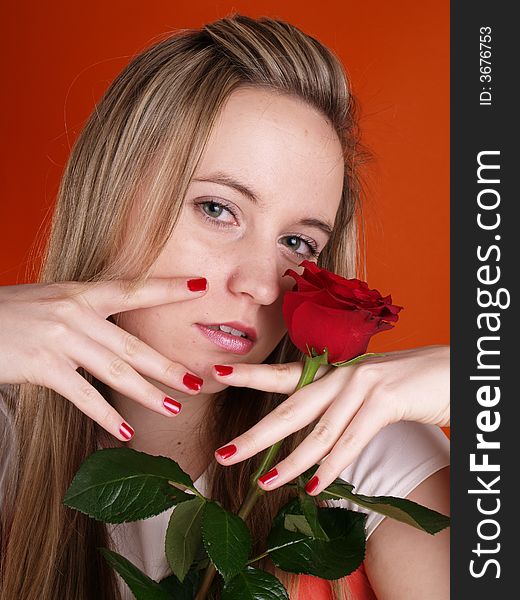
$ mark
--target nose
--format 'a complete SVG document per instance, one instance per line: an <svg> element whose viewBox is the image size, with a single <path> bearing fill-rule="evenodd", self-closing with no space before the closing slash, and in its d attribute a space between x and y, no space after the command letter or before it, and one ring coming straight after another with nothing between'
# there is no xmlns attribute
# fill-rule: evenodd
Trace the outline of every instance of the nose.
<svg viewBox="0 0 520 600"><path fill-rule="evenodd" d="M275 302L282 292L282 274L275 260L256 260L249 255L247 260L236 266L229 276L228 285L230 291L235 294L245 294L249 296L258 304L269 305Z"/></svg>

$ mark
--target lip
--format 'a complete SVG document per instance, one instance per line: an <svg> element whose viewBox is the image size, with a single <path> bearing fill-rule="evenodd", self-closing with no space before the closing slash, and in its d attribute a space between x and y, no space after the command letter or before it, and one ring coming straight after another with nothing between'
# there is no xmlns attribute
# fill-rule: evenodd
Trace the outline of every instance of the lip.
<svg viewBox="0 0 520 600"><path fill-rule="evenodd" d="M204 323L200 325L207 326L215 326L224 325L243 332L248 336L248 339L254 343L257 339L257 334L255 328L238 321L232 321L234 322L216 323Z"/></svg>
<svg viewBox="0 0 520 600"><path fill-rule="evenodd" d="M254 345L255 340L232 335L222 331L213 330L202 324L196 323L197 328L212 342L216 345L234 354L244 355L251 351ZM235 325L224 323L223 324L243 331L249 335L247 331Z"/></svg>

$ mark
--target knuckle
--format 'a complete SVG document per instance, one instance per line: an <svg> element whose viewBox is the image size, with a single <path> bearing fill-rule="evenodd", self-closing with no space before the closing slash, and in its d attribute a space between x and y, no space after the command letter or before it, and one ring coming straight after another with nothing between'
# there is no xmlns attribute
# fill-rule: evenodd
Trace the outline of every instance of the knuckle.
<svg viewBox="0 0 520 600"><path fill-rule="evenodd" d="M103 426L108 425L112 419L113 411L109 404L105 404L103 408L102 412L98 421L99 424Z"/></svg>
<svg viewBox="0 0 520 600"><path fill-rule="evenodd" d="M298 467L297 461L295 459L292 455L288 455L282 462L280 462L278 466L288 475L295 473L302 471Z"/></svg>
<svg viewBox="0 0 520 600"><path fill-rule="evenodd" d="M371 383L375 381L379 378L379 370L376 364L366 364L368 363L359 365L356 371L357 376L361 382L367 382Z"/></svg>
<svg viewBox="0 0 520 600"><path fill-rule="evenodd" d="M291 373L291 366L287 363L278 363L273 365L274 371L276 374L276 376L283 380L285 380Z"/></svg>
<svg viewBox="0 0 520 600"><path fill-rule="evenodd" d="M54 342L61 341L65 338L70 334L70 330L68 325L62 321L53 321L48 322L45 334L46 338Z"/></svg>
<svg viewBox="0 0 520 600"><path fill-rule="evenodd" d="M252 456L258 453L257 445L253 435L249 434L250 433L246 433L241 436L236 445L241 447L245 452L248 456Z"/></svg>
<svg viewBox="0 0 520 600"><path fill-rule="evenodd" d="M161 401L164 396L159 390L145 380L143 380L142 391L139 392L139 401L143 403L148 407L153 409L157 409L161 410L162 406L162 402Z"/></svg>
<svg viewBox="0 0 520 600"><path fill-rule="evenodd" d="M60 298L58 299L54 299L50 305L49 309L51 316L57 319L66 319L72 315L75 312L77 303L71 298Z"/></svg>
<svg viewBox="0 0 520 600"><path fill-rule="evenodd" d="M125 335L124 344L124 351L125 355L129 357L133 357L141 352L144 346L143 342L133 335L129 333Z"/></svg>
<svg viewBox="0 0 520 600"><path fill-rule="evenodd" d="M355 435L348 431L346 431L338 440L335 446L335 450L340 451L347 449L350 451L355 451L358 439Z"/></svg>
<svg viewBox="0 0 520 600"><path fill-rule="evenodd" d="M119 299L118 303L122 312L131 305L132 297L137 291L139 287L139 282L133 282L130 280L117 280L117 295Z"/></svg>
<svg viewBox="0 0 520 600"><path fill-rule="evenodd" d="M173 380L177 378L178 374L178 368L176 364L172 362L167 362L164 368L164 376L166 380Z"/></svg>
<svg viewBox="0 0 520 600"><path fill-rule="evenodd" d="M109 369L109 375L113 378L119 378L125 374L129 373L129 367L121 358L117 357L110 362Z"/></svg>
<svg viewBox="0 0 520 600"><path fill-rule="evenodd" d="M317 424L312 433L312 437L318 442L323 445L329 445L332 440L332 428L327 422L321 422Z"/></svg>
<svg viewBox="0 0 520 600"><path fill-rule="evenodd" d="M321 482L325 480L330 481L334 481L338 475L342 470L335 465L333 460L327 459L320 464L319 471L319 478Z"/></svg>
<svg viewBox="0 0 520 600"><path fill-rule="evenodd" d="M273 410L273 413L276 417L288 422L293 422L296 418L297 413L295 403L294 401L285 401Z"/></svg>
<svg viewBox="0 0 520 600"><path fill-rule="evenodd" d="M50 353L45 352L38 355L37 369L32 369L30 373L27 377L28 382L42 385L46 387L52 388L56 379L56 374L59 373L61 366L57 358Z"/></svg>
<svg viewBox="0 0 520 600"><path fill-rule="evenodd" d="M84 384L79 387L79 396L84 403L89 404L99 399L98 392L92 386L87 383Z"/></svg>

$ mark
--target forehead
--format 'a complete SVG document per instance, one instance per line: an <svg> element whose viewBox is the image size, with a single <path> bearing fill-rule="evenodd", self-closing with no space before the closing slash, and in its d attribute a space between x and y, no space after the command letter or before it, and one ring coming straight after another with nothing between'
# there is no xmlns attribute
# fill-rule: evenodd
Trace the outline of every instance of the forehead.
<svg viewBox="0 0 520 600"><path fill-rule="evenodd" d="M261 197L265 205L284 203L303 203L320 207L333 220L341 197L344 169L341 145L335 131L324 115L301 100L257 88L241 88L230 95L217 119L195 176L206 176L216 171L227 173L251 184Z"/></svg>

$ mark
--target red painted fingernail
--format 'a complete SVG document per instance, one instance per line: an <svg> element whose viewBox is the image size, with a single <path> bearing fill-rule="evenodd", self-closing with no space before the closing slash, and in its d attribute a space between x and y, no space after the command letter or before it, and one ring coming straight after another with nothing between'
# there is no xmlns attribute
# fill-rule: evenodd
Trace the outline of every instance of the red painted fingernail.
<svg viewBox="0 0 520 600"><path fill-rule="evenodd" d="M219 376L223 376L231 374L233 371L233 367L225 365L214 365L214 367L216 371Z"/></svg>
<svg viewBox="0 0 520 600"><path fill-rule="evenodd" d="M313 476L305 486L305 490L307 493L311 493L317 488L319 484L319 480L317 476Z"/></svg>
<svg viewBox="0 0 520 600"><path fill-rule="evenodd" d="M198 391L201 387L203 383L203 379L195 375L188 373L186 373L183 378L184 385L190 389Z"/></svg>
<svg viewBox="0 0 520 600"><path fill-rule="evenodd" d="M214 451L219 455L220 458L225 459L229 458L231 456L236 453L237 449L237 448L234 444L230 444Z"/></svg>
<svg viewBox="0 0 520 600"><path fill-rule="evenodd" d="M187 286L189 290L194 292L206 290L207 288L207 279L205 278L198 278L194 279L191 279L187 281Z"/></svg>
<svg viewBox="0 0 520 600"><path fill-rule="evenodd" d="M163 401L163 404L166 409L171 412L175 414L177 414L181 411L182 404L175 400L171 398L167 397L165 397Z"/></svg>
<svg viewBox="0 0 520 600"><path fill-rule="evenodd" d="M276 468L272 469L262 476L257 479L263 484L266 485L270 483L278 477L278 472Z"/></svg>
<svg viewBox="0 0 520 600"><path fill-rule="evenodd" d="M131 426L124 422L120 425L119 432L127 441L131 439L132 438L134 434L134 430Z"/></svg>

